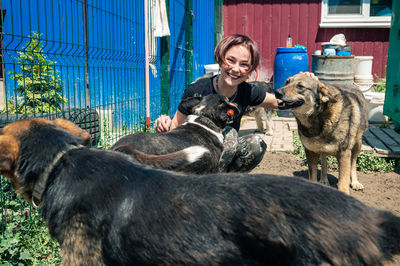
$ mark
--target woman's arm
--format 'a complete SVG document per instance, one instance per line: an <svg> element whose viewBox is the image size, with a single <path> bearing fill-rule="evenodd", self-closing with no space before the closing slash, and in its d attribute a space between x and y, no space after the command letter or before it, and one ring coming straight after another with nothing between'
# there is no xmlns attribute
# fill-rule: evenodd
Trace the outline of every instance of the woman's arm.
<svg viewBox="0 0 400 266"><path fill-rule="evenodd" d="M276 99L274 94L270 93L266 93L264 100L259 106L266 108L273 109L278 109L278 101L281 101L277 99Z"/></svg>
<svg viewBox="0 0 400 266"><path fill-rule="evenodd" d="M281 100L275 98L275 95L271 93L266 93L266 96L264 100L259 106L266 108L273 109L278 109L278 104ZM307 76L308 76L317 80L319 79L311 72L304 72L304 74ZM303 72L299 72L302 73Z"/></svg>
<svg viewBox="0 0 400 266"><path fill-rule="evenodd" d="M175 128L181 124L183 123L183 122L187 117L187 115L185 115L178 110L177 110L172 120L172 122L169 130L171 130Z"/></svg>

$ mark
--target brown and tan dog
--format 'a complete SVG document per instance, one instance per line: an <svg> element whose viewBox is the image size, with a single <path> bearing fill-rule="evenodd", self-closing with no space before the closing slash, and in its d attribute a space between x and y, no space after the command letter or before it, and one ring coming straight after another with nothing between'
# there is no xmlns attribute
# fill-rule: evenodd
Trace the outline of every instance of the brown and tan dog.
<svg viewBox="0 0 400 266"><path fill-rule="evenodd" d="M313 181L317 181L317 167L319 153L321 156L321 174L320 183L329 184L327 177L327 166L326 155L332 155L337 158L339 165L339 172L338 189L349 194L349 185L356 190L363 189L363 185L357 180L356 161L361 149L362 141L362 137L368 126L368 122L365 101L364 97L361 91L355 88L347 88L328 85L321 82L304 74L297 74L287 79L285 85L275 92L276 97L283 101L278 108L283 109L290 109L297 120L299 136L306 152L309 171L309 179Z"/></svg>
<svg viewBox="0 0 400 266"><path fill-rule="evenodd" d="M184 175L139 164L126 154L81 146L88 140L89 135L70 122L61 120L51 121L40 119L30 119L9 124L0 132L0 174L9 178L16 189L28 201L38 206L51 234L59 243L62 251L63 265L299 265L381 265L400 252L400 218L389 212L367 206L358 200L339 191L301 178L267 175L230 174Z"/></svg>

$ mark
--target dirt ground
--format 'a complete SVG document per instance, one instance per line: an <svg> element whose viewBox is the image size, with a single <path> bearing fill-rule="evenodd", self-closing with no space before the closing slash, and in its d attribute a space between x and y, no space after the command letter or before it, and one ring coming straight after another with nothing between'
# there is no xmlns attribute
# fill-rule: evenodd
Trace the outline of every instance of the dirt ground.
<svg viewBox="0 0 400 266"><path fill-rule="evenodd" d="M364 191L351 191L351 195L368 205L383 209L388 210L399 216L400 216L400 175L394 172L384 173L368 173L358 172L359 181L364 185ZM307 166L304 164L302 159L297 155L285 152L267 152L262 161L251 173L263 173L302 177L306 178L308 177ZM335 186L337 182L336 176L339 174L335 171L329 171L328 176L331 186ZM395 257L392 265L400 265L400 255Z"/></svg>

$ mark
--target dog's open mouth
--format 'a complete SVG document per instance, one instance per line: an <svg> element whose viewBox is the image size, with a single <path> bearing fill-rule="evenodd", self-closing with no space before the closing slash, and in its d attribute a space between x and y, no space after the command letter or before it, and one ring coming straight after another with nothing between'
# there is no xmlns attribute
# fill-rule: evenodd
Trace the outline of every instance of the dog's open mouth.
<svg viewBox="0 0 400 266"><path fill-rule="evenodd" d="M278 105L278 109L281 110L291 109L299 107L304 104L304 101L302 100L298 100L300 101L284 101L279 103Z"/></svg>

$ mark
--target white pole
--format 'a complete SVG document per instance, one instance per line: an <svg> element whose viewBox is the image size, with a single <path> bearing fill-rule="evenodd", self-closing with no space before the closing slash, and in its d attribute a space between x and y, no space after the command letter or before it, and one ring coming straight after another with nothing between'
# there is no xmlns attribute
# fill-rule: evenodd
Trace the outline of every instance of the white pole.
<svg viewBox="0 0 400 266"><path fill-rule="evenodd" d="M145 30L145 70L146 98L146 121L147 129L150 129L150 101L149 80L149 59L148 30L148 0L144 0L144 10Z"/></svg>

